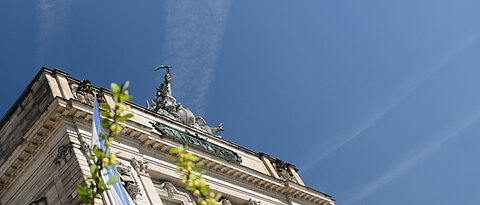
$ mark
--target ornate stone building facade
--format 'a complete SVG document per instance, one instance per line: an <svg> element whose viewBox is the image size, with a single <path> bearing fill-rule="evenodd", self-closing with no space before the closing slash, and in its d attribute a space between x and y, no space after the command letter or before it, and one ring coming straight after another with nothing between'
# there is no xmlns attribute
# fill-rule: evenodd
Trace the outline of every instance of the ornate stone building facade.
<svg viewBox="0 0 480 205"><path fill-rule="evenodd" d="M191 152L201 158L206 172L205 178L212 189L222 194L221 202L225 205L313 204L334 205L334 200L330 196L305 186L294 165L272 158L267 154L255 152L225 140L215 134L223 129L221 124L216 127L209 127L203 118L197 116L177 102L173 96L170 83L172 78L169 67L161 67L168 70L163 83L158 86L155 98L144 107L129 102L134 118L126 122L126 126L121 135L112 145L112 152L120 151L118 170L123 185L137 204L182 205L196 204L193 196L182 187L175 165L167 157L168 149L187 143ZM91 139L91 126L94 96L101 102L113 104L111 93L106 89L94 87L88 80L78 80L61 71L42 68L20 97L0 121L0 205L36 204L80 204L74 186L85 183L84 174L89 174L87 163L88 150Z"/></svg>

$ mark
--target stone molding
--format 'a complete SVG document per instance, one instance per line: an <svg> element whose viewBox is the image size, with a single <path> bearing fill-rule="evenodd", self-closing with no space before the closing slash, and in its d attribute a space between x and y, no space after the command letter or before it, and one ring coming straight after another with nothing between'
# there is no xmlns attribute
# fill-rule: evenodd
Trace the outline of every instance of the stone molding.
<svg viewBox="0 0 480 205"><path fill-rule="evenodd" d="M36 121L27 132L24 137L23 143L19 145L16 150L12 155L8 156L7 160L0 167L0 196L10 186L12 181L16 181L15 180L18 174L22 172L25 166L30 163L32 158L37 154L37 150L44 144L50 134L54 129L55 126L58 126L58 121L60 118L60 114L63 107L59 104L61 104L59 98L55 98L55 99L47 108Z"/></svg>

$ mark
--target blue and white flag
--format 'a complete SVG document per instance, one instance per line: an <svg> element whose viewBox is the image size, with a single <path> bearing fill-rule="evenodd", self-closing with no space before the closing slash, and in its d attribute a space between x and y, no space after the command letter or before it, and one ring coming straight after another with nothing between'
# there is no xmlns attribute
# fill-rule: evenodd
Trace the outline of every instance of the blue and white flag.
<svg viewBox="0 0 480 205"><path fill-rule="evenodd" d="M116 183L112 185L108 185L110 190L107 190L106 193L110 201L110 204L115 205L135 205L135 204L128 193L123 186L120 179ZM99 109L96 96L95 95L94 106L94 114L92 124L92 142L91 147L93 148L94 144L98 146L104 150L105 149L104 144L104 140L100 138L99 133L103 132L100 121L100 116ZM105 184L109 178L115 175L119 175L115 167L116 166L109 166L109 169L102 169L102 178Z"/></svg>

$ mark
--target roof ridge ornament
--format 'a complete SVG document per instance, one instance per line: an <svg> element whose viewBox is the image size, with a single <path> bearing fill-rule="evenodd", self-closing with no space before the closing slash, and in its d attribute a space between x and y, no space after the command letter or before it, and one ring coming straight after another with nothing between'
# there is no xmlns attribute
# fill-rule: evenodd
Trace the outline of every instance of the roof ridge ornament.
<svg viewBox="0 0 480 205"><path fill-rule="evenodd" d="M164 69L166 70L166 74L164 76L164 81L160 85L156 86L156 93L155 97L151 101L151 105L147 99L146 105L147 109L148 109L174 120L181 122L181 123L195 127L205 131L211 134L215 134L221 131L224 131L223 124L224 123L220 123L217 127L209 127L203 117L199 116L195 116L188 108L184 108L181 103L177 103L175 98L173 96L172 88L171 84L172 80L172 74L170 70L173 67L169 65L161 65L161 66L154 68L153 71Z"/></svg>

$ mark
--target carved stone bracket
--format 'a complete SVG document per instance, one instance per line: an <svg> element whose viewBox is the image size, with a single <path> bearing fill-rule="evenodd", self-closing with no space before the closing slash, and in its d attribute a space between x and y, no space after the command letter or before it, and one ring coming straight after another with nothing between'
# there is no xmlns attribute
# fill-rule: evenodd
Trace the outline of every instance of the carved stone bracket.
<svg viewBox="0 0 480 205"><path fill-rule="evenodd" d="M232 204L229 199L224 198L219 201L223 204L221 205L232 205Z"/></svg>
<svg viewBox="0 0 480 205"><path fill-rule="evenodd" d="M134 158L132 158L131 161L133 167L139 174L148 176L148 167L147 162L140 160L138 160Z"/></svg>
<svg viewBox="0 0 480 205"><path fill-rule="evenodd" d="M120 176L120 177L122 184L125 188L133 200L136 201L138 195L141 195L140 190L138 183L132 175L130 168L132 167L125 165L121 163L120 162L117 166L117 170Z"/></svg>
<svg viewBox="0 0 480 205"><path fill-rule="evenodd" d="M97 97L98 103L107 103L105 95L106 95L106 90L105 88L101 88L98 94L97 93Z"/></svg>
<svg viewBox="0 0 480 205"><path fill-rule="evenodd" d="M157 190L157 191L161 196L170 198L170 199L182 201L181 205L182 204L186 204L191 205L197 204L195 202L194 196L191 193L184 189L175 187L175 186L172 182L168 181L163 181L154 184Z"/></svg>
<svg viewBox="0 0 480 205"><path fill-rule="evenodd" d="M49 204L47 202L47 198L45 197L41 197L41 198L37 200L30 203L28 204L31 205L45 205Z"/></svg>
<svg viewBox="0 0 480 205"><path fill-rule="evenodd" d="M59 166L61 165L62 160L66 163L68 159L67 158L68 155L73 155L73 145L70 143L63 145L59 147L57 151L57 155L54 161L55 164Z"/></svg>
<svg viewBox="0 0 480 205"><path fill-rule="evenodd" d="M90 156L89 145L82 139L81 141L80 148L80 149L83 155L84 154L88 159Z"/></svg>
<svg viewBox="0 0 480 205"><path fill-rule="evenodd" d="M176 194L180 193L178 191L172 183L168 181L166 181L159 185L159 188L165 190L167 192L168 196L168 197L173 198L175 194Z"/></svg>
<svg viewBox="0 0 480 205"><path fill-rule="evenodd" d="M249 202L248 200L247 205L260 205L261 204L260 201L254 201L253 199L249 199Z"/></svg>

